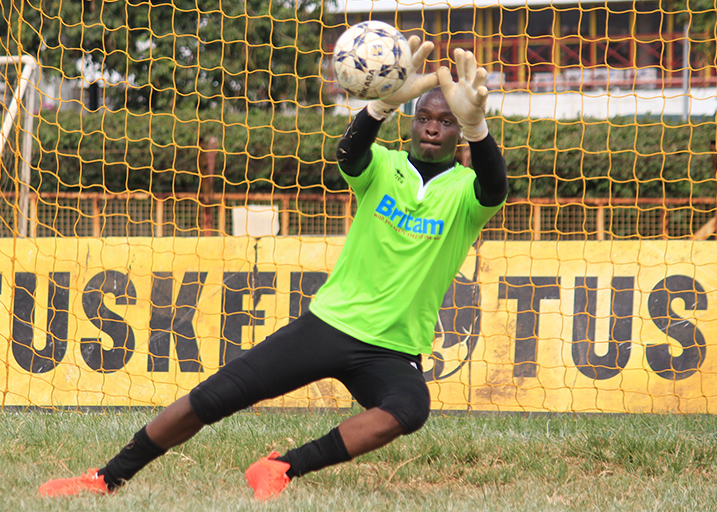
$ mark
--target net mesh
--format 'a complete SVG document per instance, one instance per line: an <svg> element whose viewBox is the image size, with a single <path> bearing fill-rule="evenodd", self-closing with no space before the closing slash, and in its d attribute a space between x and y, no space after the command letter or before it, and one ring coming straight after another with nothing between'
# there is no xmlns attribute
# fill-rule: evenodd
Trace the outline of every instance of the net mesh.
<svg viewBox="0 0 717 512"><path fill-rule="evenodd" d="M506 158L511 190L507 205L487 224L445 298L436 327L433 353L423 361L434 409L623 412L715 412L717 365L712 345L717 284L711 250L715 229L716 10L713 1L631 1L465 5L454 2L432 5L410 2L331 2L107 1L38 3L10 0L1 6L0 111L3 117L0 186L0 387L2 407L94 407L166 405L305 310L336 261L356 208L355 198L339 175L334 150L351 116L364 106L339 89L329 67L334 40L349 26L366 19L381 20L436 44L424 72L451 65L454 48L470 49L488 72L488 123ZM277 407L351 407L353 398L337 381L322 381L261 405ZM383 125L379 141L392 149L407 149L412 117L409 104Z"/></svg>

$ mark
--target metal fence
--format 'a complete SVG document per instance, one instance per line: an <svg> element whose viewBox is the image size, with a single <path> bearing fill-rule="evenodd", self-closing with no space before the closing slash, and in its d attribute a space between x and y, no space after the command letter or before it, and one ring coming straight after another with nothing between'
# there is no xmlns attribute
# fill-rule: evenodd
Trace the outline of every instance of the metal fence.
<svg viewBox="0 0 717 512"><path fill-rule="evenodd" d="M28 226L29 237L172 237L231 236L234 232L231 208L250 205L273 205L279 213L279 236L316 235L342 235L348 232L356 206L354 195L344 193L331 193L311 195L283 194L230 194L203 196L196 194L152 195L145 193L124 194L80 193L31 193ZM484 228L482 238L486 240L601 240L650 239L706 239L714 233L716 206L713 198L625 199L530 199L510 198L505 206ZM20 211L15 194L2 194L0 237L16 237Z"/></svg>

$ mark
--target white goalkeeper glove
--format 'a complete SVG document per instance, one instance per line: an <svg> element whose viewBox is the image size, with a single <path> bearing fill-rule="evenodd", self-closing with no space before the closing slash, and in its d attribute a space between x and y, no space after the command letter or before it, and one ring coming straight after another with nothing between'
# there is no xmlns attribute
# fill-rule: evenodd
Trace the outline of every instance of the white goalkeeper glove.
<svg viewBox="0 0 717 512"><path fill-rule="evenodd" d="M485 85L487 73L485 69L477 66L473 52L456 49L454 52L458 81L457 83L453 82L450 70L442 66L437 72L439 83L449 106L459 122L465 140L475 142L485 139L489 132L485 117L485 106L487 99L488 91Z"/></svg>
<svg viewBox="0 0 717 512"><path fill-rule="evenodd" d="M403 85L395 92L386 98L369 102L368 111L371 116L378 120L386 119L403 104L417 97L438 85L438 78L434 72L424 76L419 76L417 71L423 68L426 59L434 48L434 44L429 41L421 43L419 37L414 35L410 37L408 41L412 56L411 66L407 69L407 77Z"/></svg>

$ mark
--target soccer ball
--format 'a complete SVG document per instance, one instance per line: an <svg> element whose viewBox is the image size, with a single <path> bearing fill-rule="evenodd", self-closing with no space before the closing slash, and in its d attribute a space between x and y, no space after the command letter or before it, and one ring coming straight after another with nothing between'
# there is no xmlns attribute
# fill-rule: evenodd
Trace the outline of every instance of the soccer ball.
<svg viewBox="0 0 717 512"><path fill-rule="evenodd" d="M411 51L407 41L395 27L383 22L372 20L352 26L340 36L335 46L332 61L333 70L339 85L350 94L358 99L369 100L384 98L392 94L401 87L406 79L411 62Z"/></svg>

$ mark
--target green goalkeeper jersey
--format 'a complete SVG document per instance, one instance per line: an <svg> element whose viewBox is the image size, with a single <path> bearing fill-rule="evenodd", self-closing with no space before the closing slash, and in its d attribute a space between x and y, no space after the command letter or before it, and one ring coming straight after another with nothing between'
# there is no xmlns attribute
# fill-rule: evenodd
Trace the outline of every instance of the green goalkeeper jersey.
<svg viewBox="0 0 717 512"><path fill-rule="evenodd" d="M422 177L409 161L407 152L389 150L374 143L371 164L357 177L343 175L355 193L357 200L357 211L340 256L326 283L320 288L310 306L312 312L330 325L364 342L409 354L430 354L440 306L447 290L463 263L470 247L477 238L483 226L502 206L484 207L477 200L474 189L475 171L458 164L424 184Z"/></svg>

